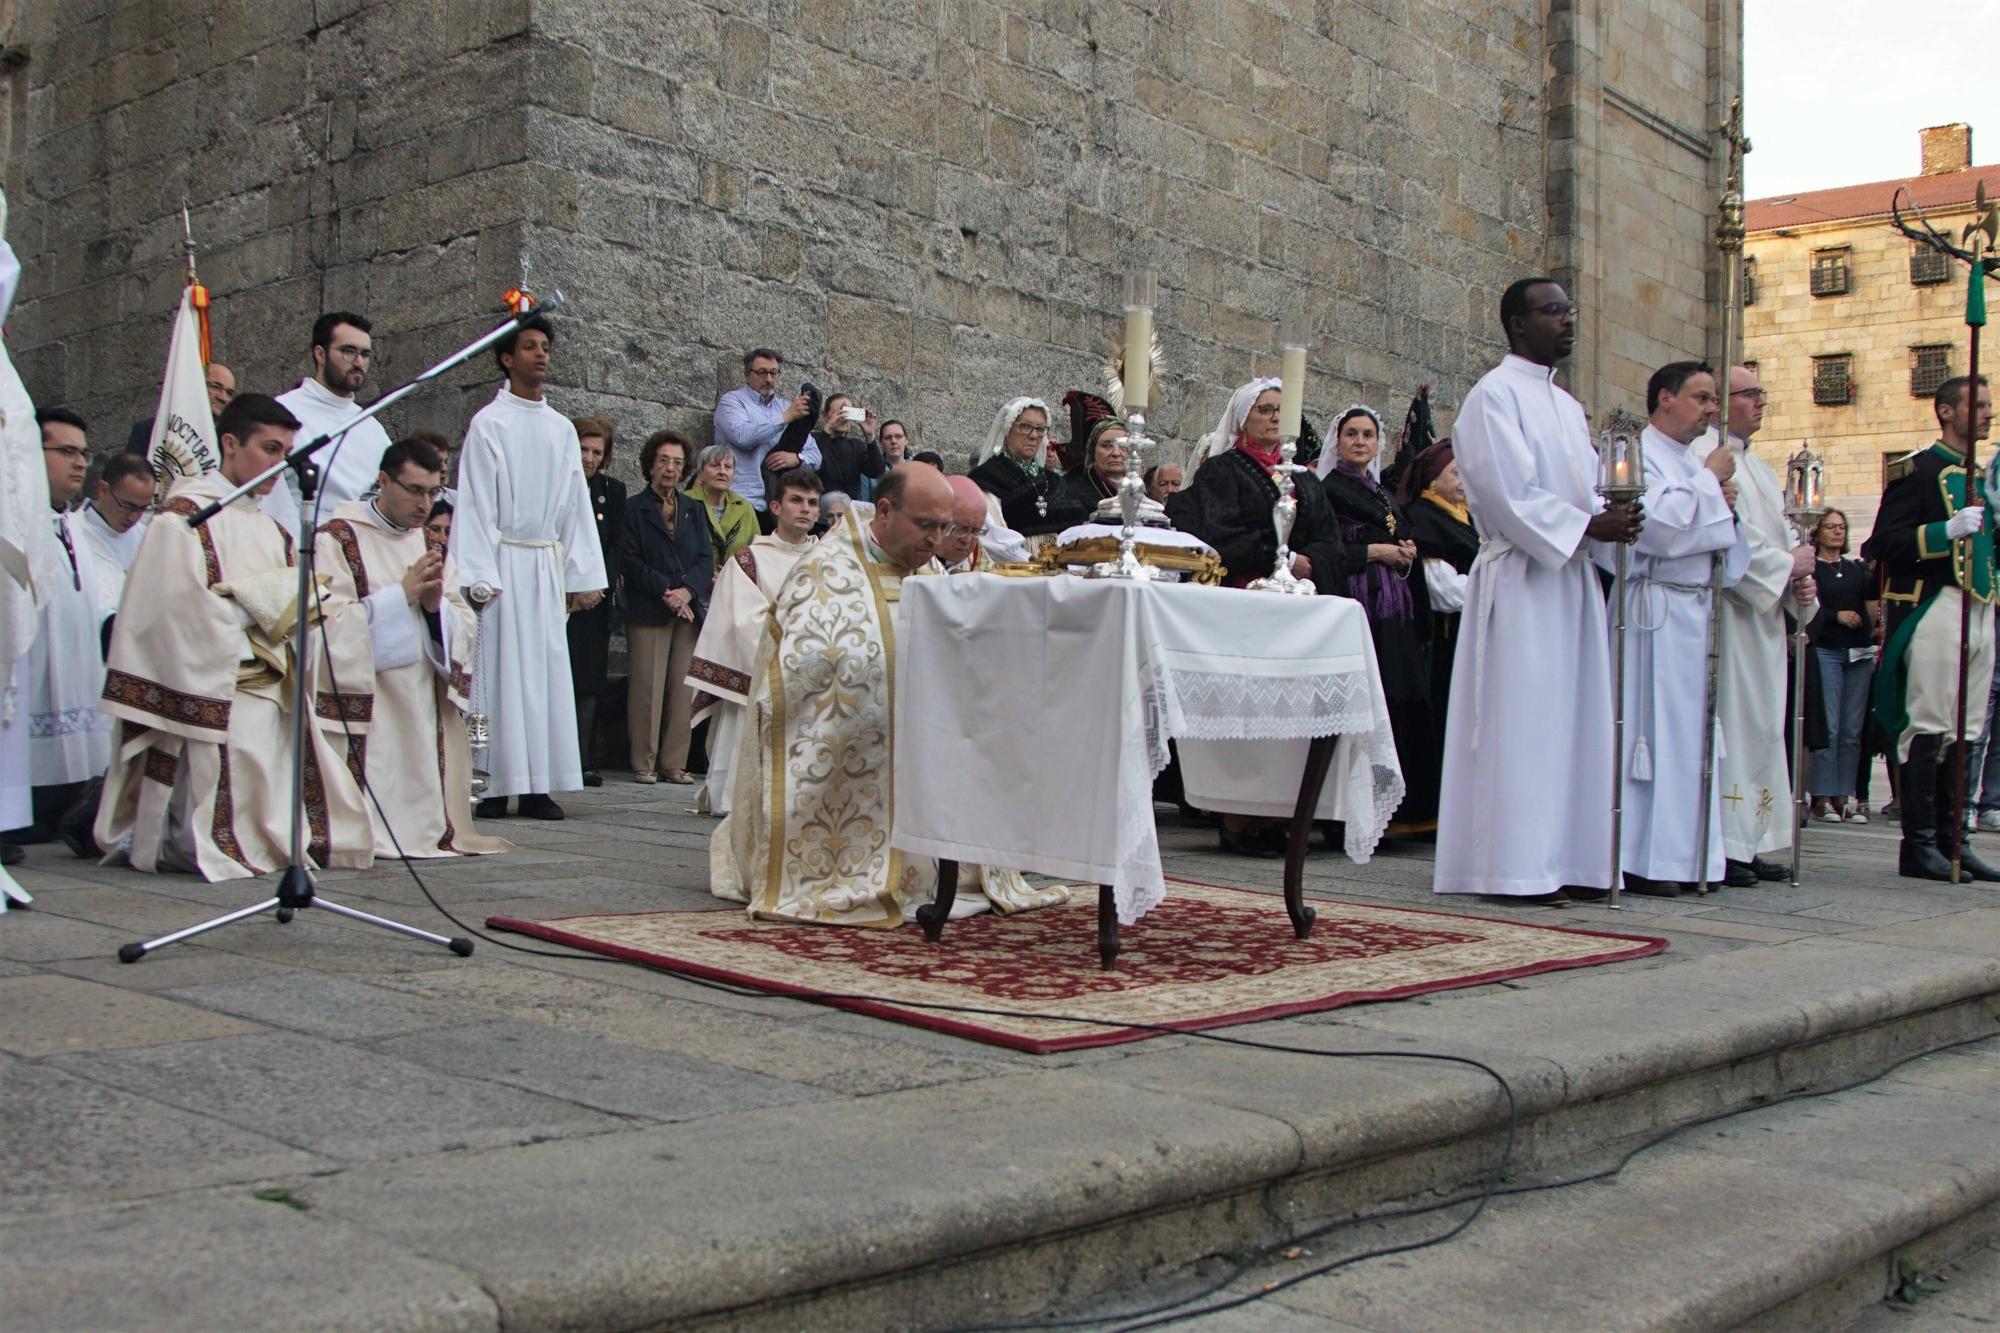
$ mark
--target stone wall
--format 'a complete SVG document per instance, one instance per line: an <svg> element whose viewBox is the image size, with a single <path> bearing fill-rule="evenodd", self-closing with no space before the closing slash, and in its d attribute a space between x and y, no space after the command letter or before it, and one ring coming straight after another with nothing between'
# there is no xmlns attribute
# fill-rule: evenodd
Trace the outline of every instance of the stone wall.
<svg viewBox="0 0 2000 1333"><path fill-rule="evenodd" d="M551 397L564 411L610 414L628 442L665 423L706 435L708 409L748 344L777 346L798 378L850 389L949 455L967 451L1006 395L1097 385L1123 271L1143 261L1159 267L1166 374L1155 419L1169 438L1186 442L1212 422L1232 384L1273 367L1274 319L1290 306L1308 311L1317 331L1308 408L1320 418L1361 397L1395 420L1418 382L1434 381L1444 415L1501 350L1494 310L1508 280L1548 265L1572 274L1589 313L1576 388L1631 396L1649 368L1703 341L1706 161L1642 115L1606 107L1606 90L1696 135L1734 69L1733 7L1634 0L1372 0L1312 5L1293 0L707 0L72 0L11 11L0 6L26 62L0 74L21 117L6 175L27 282L7 333L33 393L117 423L150 410L178 279L179 201L191 199L219 348L249 387L284 389L304 370L309 322L321 308L357 307L375 318L381 384L474 337L526 263L530 285L568 292ZM493 384L485 366L391 414L391 426L459 430Z"/></svg>

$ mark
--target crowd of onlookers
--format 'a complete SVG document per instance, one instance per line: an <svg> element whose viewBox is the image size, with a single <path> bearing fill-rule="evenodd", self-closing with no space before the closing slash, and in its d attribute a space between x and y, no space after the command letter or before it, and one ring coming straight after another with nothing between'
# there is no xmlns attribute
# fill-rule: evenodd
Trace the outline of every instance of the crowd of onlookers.
<svg viewBox="0 0 2000 1333"><path fill-rule="evenodd" d="M815 533L853 504L867 504L887 470L908 459L946 466L909 426L844 391L782 385L784 361L762 346L742 356L742 384L722 394L713 411L713 442L703 447L672 429L654 430L638 449L639 494L612 474L620 430L601 415L573 418L611 595L570 615L567 630L586 785L599 785L606 756L618 750L640 782L692 783L703 766L687 666L720 570L756 537L777 528L785 494L811 495ZM1466 570L1478 545L1447 441L1432 443L1426 391L1393 439L1374 410L1355 405L1333 422L1328 443L1303 454L1327 512L1302 507L1294 552L1324 551L1320 586L1359 600L1370 617L1412 794L1398 824L1421 832L1433 818L1444 705ZM1065 422L1039 397L1010 398L969 452L968 475L987 496L988 521L979 533L1003 559L1092 518L1113 495L1126 466L1123 421L1104 398L1074 389L1061 399ZM1813 534L1822 611L1812 630L1825 725L1810 773L1818 818L1866 821L1870 759L1883 750L1866 704L1881 615L1872 573L1848 555L1846 517L1834 510ZM152 422L133 423L125 450L92 458L86 421L59 406L39 414L54 502L75 515L99 602L109 616L145 524L162 492L144 458ZM311 428L317 414L353 414L373 356L370 322L354 312L331 312L313 326L312 373L279 399ZM1204 451L1189 466L1163 461L1145 471L1146 492L1180 524L1223 551L1235 584L1259 575L1275 541L1259 513L1248 514L1243 535L1221 531L1185 486ZM1275 386L1254 381L1221 452L1275 448ZM447 460L447 484L426 525L442 547L455 520L451 440L415 431ZM1980 819L2000 829L2000 745L1987 752ZM327 469L328 501L361 497L373 478L366 468ZM238 391L235 374L218 362L206 368L211 407L217 416ZM57 790L37 805L38 830L16 831L21 839L49 834L74 792ZM626 648L625 689L613 689L613 646L621 634Z"/></svg>

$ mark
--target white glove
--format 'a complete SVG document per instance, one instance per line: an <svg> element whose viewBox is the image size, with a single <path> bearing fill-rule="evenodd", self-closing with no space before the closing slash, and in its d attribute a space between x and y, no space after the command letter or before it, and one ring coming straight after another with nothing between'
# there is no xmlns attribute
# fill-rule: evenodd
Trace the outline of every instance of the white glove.
<svg viewBox="0 0 2000 1333"><path fill-rule="evenodd" d="M1947 536L1954 540L1970 536L1978 531L1984 524L1984 505L1972 505L1959 510L1947 521Z"/></svg>

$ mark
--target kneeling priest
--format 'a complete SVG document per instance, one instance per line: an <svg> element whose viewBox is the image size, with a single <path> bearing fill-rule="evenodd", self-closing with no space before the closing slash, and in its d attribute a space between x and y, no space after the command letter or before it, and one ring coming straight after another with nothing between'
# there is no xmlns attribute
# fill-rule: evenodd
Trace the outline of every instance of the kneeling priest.
<svg viewBox="0 0 2000 1333"><path fill-rule="evenodd" d="M258 876L288 864L290 843L295 672L305 671L314 715L308 719L303 791L310 860L317 866L366 867L372 863L372 832L358 786L342 759L346 728L364 729L374 682L365 627L330 595L303 609L319 626L306 663L294 662L292 637L299 613L293 540L257 503L278 479L226 507L197 529L186 518L286 457L299 423L284 407L264 394L244 394L231 401L216 423L223 459L220 471L177 480L144 539L127 582L107 667L103 707L121 725L93 831L109 865L128 861L136 870L189 869L212 881ZM325 666L328 655L341 688L334 692Z"/></svg>
<svg viewBox="0 0 2000 1333"><path fill-rule="evenodd" d="M730 810L711 838L711 891L720 898L747 903L753 918L887 928L900 925L934 894L936 862L889 846L893 751L891 694L898 604L906 576L941 573L935 549L953 525L955 493L942 474L927 464L910 462L889 471L875 492L872 514L851 508L796 564L773 602L773 630L757 652L732 772ZM1068 902L1068 888L1033 889L1017 871L967 868L953 916L986 909L1010 912Z"/></svg>
<svg viewBox="0 0 2000 1333"><path fill-rule="evenodd" d="M474 830L470 800L470 757L464 719L471 688L469 672L478 619L461 597L448 555L428 541L424 525L442 486L443 462L437 450L422 440L406 439L390 445L382 456L374 493L369 499L342 501L319 530L316 565L339 599L342 615L365 623L372 651L372 711L342 739L348 770L369 790L362 793L372 821L375 856L411 858L506 852L512 844ZM349 684L344 676L336 683L343 696Z"/></svg>

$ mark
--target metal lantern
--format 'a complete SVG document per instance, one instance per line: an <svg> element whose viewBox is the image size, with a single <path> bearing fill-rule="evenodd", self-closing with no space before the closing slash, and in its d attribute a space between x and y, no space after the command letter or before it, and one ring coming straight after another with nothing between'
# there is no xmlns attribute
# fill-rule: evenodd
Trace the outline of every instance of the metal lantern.
<svg viewBox="0 0 2000 1333"><path fill-rule="evenodd" d="M1609 424L1599 435L1598 448L1600 465L1597 491L1610 505L1627 504L1640 499L1645 489L1644 458L1640 424L1621 411L1613 414Z"/></svg>
<svg viewBox="0 0 2000 1333"><path fill-rule="evenodd" d="M1803 441L1800 450L1788 460L1784 495L1786 515L1800 528L1802 536L1810 536L1810 525L1816 524L1826 511L1823 462Z"/></svg>

